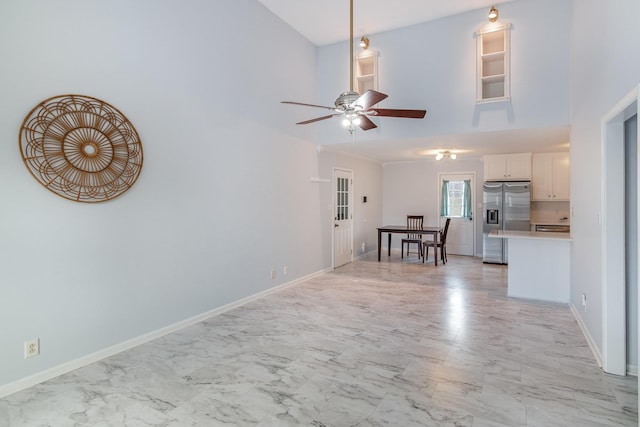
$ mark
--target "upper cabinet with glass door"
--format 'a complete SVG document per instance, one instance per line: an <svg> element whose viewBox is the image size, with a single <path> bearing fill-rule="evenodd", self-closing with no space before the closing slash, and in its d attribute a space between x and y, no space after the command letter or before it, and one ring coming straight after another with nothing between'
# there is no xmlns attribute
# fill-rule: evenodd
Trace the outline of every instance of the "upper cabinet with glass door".
<svg viewBox="0 0 640 427"><path fill-rule="evenodd" d="M510 86L509 82L510 78L509 56L510 48L510 31L511 25L508 23L491 23L476 32L477 46L477 103L481 103L501 101L506 101L510 100Z"/></svg>

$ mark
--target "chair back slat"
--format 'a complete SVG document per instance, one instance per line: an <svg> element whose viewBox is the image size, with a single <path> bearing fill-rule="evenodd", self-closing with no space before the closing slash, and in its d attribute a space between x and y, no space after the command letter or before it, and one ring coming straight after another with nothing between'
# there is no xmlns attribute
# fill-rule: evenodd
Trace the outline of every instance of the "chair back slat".
<svg viewBox="0 0 640 427"><path fill-rule="evenodd" d="M422 229L423 227L424 215L407 215L407 227L410 229ZM410 239L421 239L421 234L409 234L406 236Z"/></svg>

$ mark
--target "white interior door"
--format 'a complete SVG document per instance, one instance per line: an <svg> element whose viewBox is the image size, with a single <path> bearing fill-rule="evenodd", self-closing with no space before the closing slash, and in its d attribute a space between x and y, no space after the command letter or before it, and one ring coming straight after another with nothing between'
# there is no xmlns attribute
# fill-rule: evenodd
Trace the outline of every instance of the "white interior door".
<svg viewBox="0 0 640 427"><path fill-rule="evenodd" d="M353 172L334 168L334 226L333 243L334 269L352 261L353 249Z"/></svg>
<svg viewBox="0 0 640 427"><path fill-rule="evenodd" d="M439 197L438 210L440 214L443 196L442 192L444 181L448 182L447 188L448 192L446 199L448 202L448 215L439 217L443 227L448 216L451 220L447 236L447 253L452 254L473 256L475 253L475 224L473 220L474 214L473 210L475 202L475 173L453 173L451 174L440 174L439 185ZM471 204L471 212L466 213L464 207L465 192L470 192ZM465 181L469 182L465 186Z"/></svg>

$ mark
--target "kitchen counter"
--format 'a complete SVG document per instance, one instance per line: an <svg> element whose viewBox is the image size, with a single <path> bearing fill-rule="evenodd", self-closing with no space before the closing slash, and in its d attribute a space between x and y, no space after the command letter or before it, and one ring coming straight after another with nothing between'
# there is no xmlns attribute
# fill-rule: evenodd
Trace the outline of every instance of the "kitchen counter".
<svg viewBox="0 0 640 427"><path fill-rule="evenodd" d="M520 231L493 231L489 233L489 237L496 238L509 239L507 247L508 255L508 296L513 297L564 303L569 303L570 271L570 254L571 238L569 233L547 233Z"/></svg>
<svg viewBox="0 0 640 427"><path fill-rule="evenodd" d="M521 231L499 230L494 230L489 233L489 237L499 238L520 239L534 239L557 240L571 240L570 233L543 232Z"/></svg>

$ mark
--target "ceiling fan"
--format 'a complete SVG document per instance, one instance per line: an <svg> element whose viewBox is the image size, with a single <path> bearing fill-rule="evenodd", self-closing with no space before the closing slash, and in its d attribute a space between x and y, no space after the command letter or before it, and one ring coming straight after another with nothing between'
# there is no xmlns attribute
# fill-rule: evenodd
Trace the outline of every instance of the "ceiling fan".
<svg viewBox="0 0 640 427"><path fill-rule="evenodd" d="M373 90L367 90L361 95L353 90L353 65L354 61L353 52L353 0L350 0L350 90L339 95L335 102L335 106L331 107L290 101L282 101L282 103L327 109L334 112L328 115L295 123L301 125L317 122L338 116L343 116L343 124L351 133L355 130L354 126L358 126L364 131L376 128L377 126L368 116L411 118L422 119L426 114L426 110L394 109L372 108L375 105L389 96Z"/></svg>

